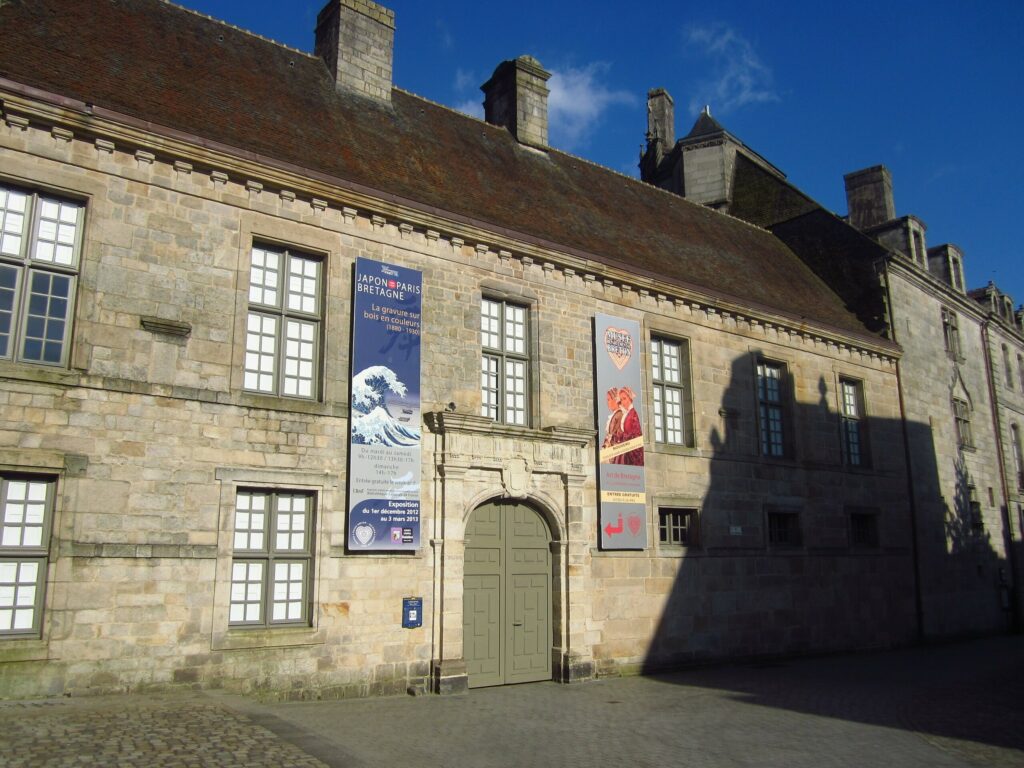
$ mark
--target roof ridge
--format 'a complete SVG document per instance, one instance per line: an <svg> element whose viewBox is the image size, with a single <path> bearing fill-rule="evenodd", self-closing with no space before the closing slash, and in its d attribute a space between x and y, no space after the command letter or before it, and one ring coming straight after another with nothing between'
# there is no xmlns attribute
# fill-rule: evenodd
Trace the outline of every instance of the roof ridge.
<svg viewBox="0 0 1024 768"><path fill-rule="evenodd" d="M632 183L639 185L645 190L652 190L668 196L674 201L682 201L687 205L694 206L707 212L725 217L761 232L772 234L767 229L722 211L714 209L693 201L683 196L648 183L636 177L628 175L620 171L592 160L549 145L546 150L572 160L581 162L598 169L612 174ZM393 84L392 89L408 96L422 101L444 110L474 121L489 128L497 130L506 130L501 126L496 126L478 117Z"/></svg>
<svg viewBox="0 0 1024 768"><path fill-rule="evenodd" d="M292 52L297 53L312 59L318 58L315 54L302 50L265 36L253 32L226 21L190 8L180 5L172 0L158 0L162 3L173 8L216 23L236 31L241 32L249 36L272 44Z"/></svg>

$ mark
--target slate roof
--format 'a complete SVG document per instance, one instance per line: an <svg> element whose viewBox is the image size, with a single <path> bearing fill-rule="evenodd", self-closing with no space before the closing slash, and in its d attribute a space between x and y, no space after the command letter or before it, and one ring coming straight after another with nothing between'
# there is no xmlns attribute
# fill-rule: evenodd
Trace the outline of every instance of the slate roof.
<svg viewBox="0 0 1024 768"><path fill-rule="evenodd" d="M155 132L171 129L374 190L377 195L461 220L478 223L650 277L656 277L743 305L768 308L777 313L879 341L826 285L778 239L769 233L557 150L541 153L524 148L507 132L395 88L390 106L337 91L325 64L321 60L159 0L8 0L0 6L0 78L107 109L148 123Z"/></svg>

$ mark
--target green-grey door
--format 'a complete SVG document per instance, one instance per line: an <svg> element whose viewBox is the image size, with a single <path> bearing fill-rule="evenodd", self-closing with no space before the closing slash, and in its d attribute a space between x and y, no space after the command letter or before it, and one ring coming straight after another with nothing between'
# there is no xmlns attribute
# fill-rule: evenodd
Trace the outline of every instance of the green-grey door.
<svg viewBox="0 0 1024 768"><path fill-rule="evenodd" d="M526 504L501 502L482 505L471 514L466 531L464 586L464 652L471 688L551 679L551 568L549 531L540 514Z"/></svg>

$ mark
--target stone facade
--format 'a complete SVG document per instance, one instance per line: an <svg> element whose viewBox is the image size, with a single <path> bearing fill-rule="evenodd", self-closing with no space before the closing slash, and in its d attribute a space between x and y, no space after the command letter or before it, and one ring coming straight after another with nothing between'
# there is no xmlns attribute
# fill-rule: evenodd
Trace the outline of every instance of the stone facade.
<svg viewBox="0 0 1024 768"><path fill-rule="evenodd" d="M474 511L491 501L524 501L543 519L550 541L550 676L562 681L659 669L679 663L907 644L916 636L914 544L896 345L853 323L843 328L724 292L717 294L611 259L390 195L194 137L4 85L0 189L73 202L82 211L68 274L75 284L61 363L41 365L12 352L0 362L0 480L49 488L38 588L37 631L0 631L0 695L11 697L109 692L191 685L286 697L353 696L422 689L456 693L468 685L464 615L466 528ZM358 256L420 270L423 277L421 547L415 552L359 554L346 545L352 273ZM673 339L683 351L686 439L675 445L654 441L654 409L645 410L648 542L641 550L613 551L599 548L593 318L598 312L639 322L644 388L652 388L651 339ZM304 399L249 392L245 378L253 253L259 247L299 251L321 267L316 396ZM238 495L252 491L312 498L305 619L283 626L246 627L233 618ZM503 424L481 415L481 303L485 298L526 308L529 408L525 426ZM780 371L782 454L765 457L756 381L765 360ZM674 540L658 526L667 510L685 510L689 538ZM845 392L858 396L858 461L850 457ZM423 626L402 628L402 598L423 597ZM979 490L998 485L996 466L971 466ZM751 236L750 226L708 213L735 238ZM630 181L630 195L664 201L664 193ZM12 527L19 496L9 491L6 524ZM843 304L821 284L823 307ZM977 408L989 403L970 381ZM995 528L994 507L985 507L985 524Z"/></svg>
<svg viewBox="0 0 1024 768"><path fill-rule="evenodd" d="M943 637L1003 631L1020 621L1021 489L1015 434L1019 435L1024 377L1024 327L1011 299L992 287L967 293L962 252L951 243L927 248L925 224L916 216L896 216L891 173L880 165L845 175L848 213L844 224L786 181L784 176L703 112L689 135L667 150L650 137L640 166L643 178L703 204L766 227L777 234L869 323L883 319L888 337L900 344L899 382L913 509L919 621L923 637ZM667 94L651 91L652 111L661 115Z"/></svg>

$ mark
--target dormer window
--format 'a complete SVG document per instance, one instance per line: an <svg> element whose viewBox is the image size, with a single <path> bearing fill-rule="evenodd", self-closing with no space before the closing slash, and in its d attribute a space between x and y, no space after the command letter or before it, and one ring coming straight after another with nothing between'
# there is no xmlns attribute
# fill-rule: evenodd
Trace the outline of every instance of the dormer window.
<svg viewBox="0 0 1024 768"><path fill-rule="evenodd" d="M952 257L950 260L950 271L952 286L959 291L964 291L962 265L960 259L956 257Z"/></svg>

